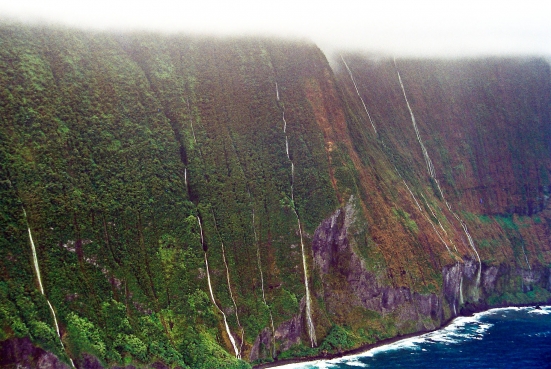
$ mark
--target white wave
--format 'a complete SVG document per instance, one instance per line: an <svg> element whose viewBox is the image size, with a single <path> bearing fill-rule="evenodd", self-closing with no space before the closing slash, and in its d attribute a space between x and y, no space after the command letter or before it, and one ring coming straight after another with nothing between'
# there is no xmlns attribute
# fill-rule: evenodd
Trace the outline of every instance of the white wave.
<svg viewBox="0 0 551 369"><path fill-rule="evenodd" d="M551 310L547 309L533 309L528 311L528 313L532 314L543 315L547 315L551 314Z"/></svg>
<svg viewBox="0 0 551 369"><path fill-rule="evenodd" d="M481 340L486 332L493 326L493 324L481 321L481 318L494 315L508 311L524 311L535 314L551 314L551 306L541 306L541 310L530 307L512 307L496 308L475 314L469 317L457 317L447 326L439 330L408 338L385 345L373 348L365 352L324 361L319 360L308 362L284 365L280 368L291 369L309 369L334 368L334 364L342 363L350 366L365 367L369 366L358 360L363 357L372 357L379 353L399 350L424 351L427 350L420 345L425 344L446 344L444 345L457 344L470 340Z"/></svg>
<svg viewBox="0 0 551 369"><path fill-rule="evenodd" d="M480 324L479 328L475 331L480 334L481 334L485 332L491 327L494 325L492 324L487 323L485 324Z"/></svg>
<svg viewBox="0 0 551 369"><path fill-rule="evenodd" d="M357 360L350 360L346 361L344 361L341 363L348 365L346 366L359 367L368 367L368 364L363 363Z"/></svg>
<svg viewBox="0 0 551 369"><path fill-rule="evenodd" d="M541 310L536 309L532 306L522 307L513 307L515 306L510 307L494 308L483 312L477 313L472 316L479 320L481 317L488 316L496 315L499 313L503 313L507 311L525 311L529 313L534 312L537 314L538 311L542 314L547 314L551 313L551 306L540 306Z"/></svg>
<svg viewBox="0 0 551 369"><path fill-rule="evenodd" d="M317 361L308 362L296 363L279 366L276 368L283 369L327 369L334 368L335 366L328 361L316 360Z"/></svg>
<svg viewBox="0 0 551 369"><path fill-rule="evenodd" d="M418 351L423 350L420 344L429 344L433 343L448 344L457 344L466 340L477 339L493 326L491 323L481 323L478 317L473 316L471 317L459 317L447 326L439 330L427 333L419 336L407 338L390 344L377 347L363 353L339 359L334 359L340 361L352 358L365 357L372 357L378 353L405 349Z"/></svg>

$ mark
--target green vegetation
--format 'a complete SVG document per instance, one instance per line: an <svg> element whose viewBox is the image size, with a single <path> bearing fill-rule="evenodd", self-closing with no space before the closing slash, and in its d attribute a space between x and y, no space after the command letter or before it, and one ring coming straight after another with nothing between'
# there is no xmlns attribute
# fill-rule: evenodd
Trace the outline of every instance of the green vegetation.
<svg viewBox="0 0 551 369"><path fill-rule="evenodd" d="M526 292L505 292L501 294L497 295L493 295L488 298L488 303L491 305L507 305L532 304L537 303L543 301L547 301L551 298L551 294L549 291L538 286L535 286L534 289Z"/></svg>
<svg viewBox="0 0 551 369"><path fill-rule="evenodd" d="M224 242L230 279L248 350L259 332L270 324L268 311L262 300L261 283L277 324L297 314L304 291L299 255L287 252L290 245L299 245L298 231L289 204L296 209L308 234L338 205L328 175L322 138L307 103L294 61L303 52L318 56L316 47L264 41L198 39L139 34L113 35L7 24L0 27L0 113L2 217L4 233L2 240L2 338L30 336L34 342L64 358L45 300L37 292L22 207L26 209L37 248L46 294L57 312L68 354L76 359L84 352L92 354L106 364L143 364L158 361L181 367L222 367L236 365L221 320L208 295L197 216L202 217L215 298L226 313L233 334L240 335L220 248ZM291 183L291 168L286 157L281 109L273 94L276 80L281 88L281 104L285 104L289 147L295 166L295 182ZM265 279L261 282L256 257L258 246ZM294 203L289 203L291 184L294 189Z"/></svg>
<svg viewBox="0 0 551 369"><path fill-rule="evenodd" d="M399 209L393 208L392 210L393 214L399 218L399 219L408 230L414 234L418 233L419 229L417 225L414 220L411 219L410 214L401 209Z"/></svg>
<svg viewBox="0 0 551 369"><path fill-rule="evenodd" d="M378 131L376 136L346 72L332 69L315 45L262 39L215 39L177 35L93 33L59 28L0 24L0 334L0 341L23 336L67 362L90 353L106 366L134 365L142 368L159 361L173 368L245 368L259 333L276 328L296 317L304 308L304 276L295 209L302 223L319 347L306 347L304 341L279 354L278 359L339 352L415 330L419 323L439 324L435 316L400 321L405 304L371 310L369 301L339 301L342 311L327 303L327 295L350 296L349 259L329 249L334 275L320 275L311 247L317 227L338 208L350 203L352 211L344 244L359 257L362 269L378 284L413 294L442 295L442 269L456 262L442 243L444 237L459 258L472 256L460 223L447 209L448 200L470 227L484 263L526 269L528 262L537 267L551 265L548 238L551 154L549 67L536 60L502 62L500 85L483 86L480 76L499 74L484 63L407 62L402 75L447 200L442 198L437 182L428 175L392 63L355 56L348 60ZM490 298L491 304L532 302L548 299L550 294L535 284L527 293L519 280L503 278ZM207 285L205 254L208 258L214 298L224 313L245 360L236 360L220 311L213 305ZM32 261L27 221L36 245L45 296L40 293ZM51 302L59 321L64 349L59 341L47 301Z"/></svg>

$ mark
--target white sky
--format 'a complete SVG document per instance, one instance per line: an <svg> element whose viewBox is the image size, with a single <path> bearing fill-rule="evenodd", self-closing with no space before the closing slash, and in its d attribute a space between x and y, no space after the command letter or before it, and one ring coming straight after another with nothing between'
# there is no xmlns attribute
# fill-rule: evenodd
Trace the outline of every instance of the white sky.
<svg viewBox="0 0 551 369"><path fill-rule="evenodd" d="M336 1L272 0L192 1L148 0L88 0L0 0L0 18L21 20L34 22L39 21L55 22L71 26L99 29L134 29L222 35L273 35L281 37L298 37L310 39L327 51L334 49L348 49L390 53L396 55L414 55L445 56L491 54L534 54L551 56L551 0L410 0L346 0Z"/></svg>

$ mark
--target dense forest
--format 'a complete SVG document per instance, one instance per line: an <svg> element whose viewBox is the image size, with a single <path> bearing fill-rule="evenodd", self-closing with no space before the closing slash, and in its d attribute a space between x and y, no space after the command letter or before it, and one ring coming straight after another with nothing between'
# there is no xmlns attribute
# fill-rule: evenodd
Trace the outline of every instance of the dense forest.
<svg viewBox="0 0 551 369"><path fill-rule="evenodd" d="M551 176L551 70L547 61L537 58L499 58L448 60L393 59L346 53L330 61L313 43L256 38L214 38L144 33L106 33L5 23L0 26L0 357L0 367L37 366L47 351L59 367L244 368L276 360L338 353L399 335L435 329L457 315L490 306L546 302L551 298ZM29 345L40 351L28 356L22 348Z"/></svg>

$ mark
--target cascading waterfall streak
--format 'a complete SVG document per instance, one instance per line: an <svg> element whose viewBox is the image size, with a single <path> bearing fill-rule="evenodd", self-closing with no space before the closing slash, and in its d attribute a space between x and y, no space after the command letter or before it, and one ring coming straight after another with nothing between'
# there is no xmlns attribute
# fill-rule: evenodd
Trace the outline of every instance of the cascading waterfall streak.
<svg viewBox="0 0 551 369"><path fill-rule="evenodd" d="M523 244L522 243L522 248L526 263L529 269L530 271L531 269L531 267L528 260L525 249Z"/></svg>
<svg viewBox="0 0 551 369"><path fill-rule="evenodd" d="M396 167L394 167L399 177L400 177L413 198L422 215L425 216L440 240L445 246L450 255L453 256L448 245L438 231L428 216L422 210L418 202L413 193L400 173ZM377 135L377 130L365 103L359 91L351 70L345 60L341 54L341 58L347 70L356 92L362 104L372 126L375 133ZM382 138L383 137L379 137L379 141L386 149L387 147ZM442 229L446 233L439 221L438 223ZM428 158L428 152L426 156L430 163L430 158ZM433 167L431 162L428 168ZM420 140L420 135L418 135L418 139ZM409 102L408 105L409 108Z"/></svg>
<svg viewBox="0 0 551 369"><path fill-rule="evenodd" d="M208 262L207 252L204 247L204 238L202 225L199 215L197 218L200 230L201 245L202 245L204 251L204 255L206 270L207 279L209 291L212 303L221 314L222 314L226 332L228 335L233 348L234 349L236 358L241 359L241 355L236 343L235 339L232 334L228 324L226 315L218 305L215 300L210 277L210 272Z"/></svg>
<svg viewBox="0 0 551 369"><path fill-rule="evenodd" d="M315 331L312 318L311 311L311 301L308 278L308 273L305 252L305 247L304 245L300 219L296 210L294 208L294 212L297 218L298 227L299 231L301 247L303 267L304 271L305 279L306 301L306 314L308 325L309 334L311 342L312 347L315 347L317 345Z"/></svg>
<svg viewBox="0 0 551 369"><path fill-rule="evenodd" d="M275 355L275 330L272 312L266 300L265 294L264 279L261 261L260 248L258 242L258 238L255 225L255 217L254 206L252 209L252 220L253 232L255 240L256 248L257 263L260 274L261 282L262 295L262 299L264 304L268 310L269 314L272 333L272 348L271 353L273 358ZM250 198L250 191L249 196Z"/></svg>
<svg viewBox="0 0 551 369"><path fill-rule="evenodd" d="M411 195L418 208L420 212L423 212L421 207L413 193L403 178L402 180L405 186Z"/></svg>
<svg viewBox="0 0 551 369"><path fill-rule="evenodd" d="M347 64L342 55L341 54L341 58L347 70L355 88L357 94L361 101L365 111L376 135L377 135L377 131L374 123L363 99L360 94L354 78L350 69Z"/></svg>
<svg viewBox="0 0 551 369"><path fill-rule="evenodd" d="M210 295L212 301L217 310L222 314L225 328L235 353L236 358L241 359L241 350L237 348L236 340L232 334L228 324L226 315L216 302L215 299L211 283L210 274L208 263L207 250L205 249L203 229L200 217L198 215L197 218L200 230L201 245L204 251L204 255L207 274L207 278ZM233 304L235 309L236 319L241 331L241 349L244 342L244 330L240 323L238 315L237 307L231 287L228 267L225 255L225 248L222 242L221 236L219 234L221 240L223 257L223 261L225 265L228 287ZM197 141L194 129L191 108L188 99L187 103L190 125L194 141L197 145ZM200 158L204 162L204 157L201 148L198 146ZM187 184L187 169L185 173L186 177L186 186ZM215 227L218 232L215 218L214 217Z"/></svg>
<svg viewBox="0 0 551 369"><path fill-rule="evenodd" d="M66 353L66 349L63 342L61 338L61 334L57 318L55 312L54 308L49 300L46 296L44 288L42 282L36 250L32 236L31 230L28 221L26 212L24 208L23 209L24 216L27 224L29 238L31 246L32 252L34 269L36 274L41 294L44 296L49 307L51 314L53 318L56 331L60 343L62 348ZM75 368L73 360L67 355L70 361L72 367Z"/></svg>
<svg viewBox="0 0 551 369"><path fill-rule="evenodd" d="M242 347L244 340L244 330L240 322L238 314L238 310L237 306L232 290L231 285L229 268L227 263L225 251L225 247L220 233L217 226L217 222L213 210L212 212L213 218L216 231L220 239L221 246L223 259L226 271L226 277L228 285L228 289L230 293L230 296L234 306L235 312L236 320L241 332L241 343L239 351L241 355Z"/></svg>
<svg viewBox="0 0 551 369"><path fill-rule="evenodd" d="M194 139L194 143L197 144L197 141L196 136L194 131L193 122L189 101L185 101L187 102L189 116L190 124L191 129L193 138Z"/></svg>
<svg viewBox="0 0 551 369"><path fill-rule="evenodd" d="M397 73L400 85L409 111L416 136L421 148L427 167L429 173L432 178L435 178L435 174L433 164L423 143L421 139L420 133L418 129L414 115L406 95L404 86L399 72L396 64L396 60L394 58L394 63Z"/></svg>
<svg viewBox="0 0 551 369"><path fill-rule="evenodd" d="M453 254L452 254L448 245L438 231L430 218L422 209L417 199L410 188L405 180L400 173L396 167L394 167L395 170L398 175L402 180L406 188L410 194L414 201L417 207L420 212L426 219L430 225L431 225L437 236L444 245L452 258L453 258Z"/></svg>
<svg viewBox="0 0 551 369"><path fill-rule="evenodd" d="M288 159L290 160L289 151L288 139L286 135L285 139L286 149L286 154Z"/></svg>
<svg viewBox="0 0 551 369"><path fill-rule="evenodd" d="M449 236L447 232L438 218L434 210L430 205L426 198L425 198L423 194L421 194L422 197L425 202L431 213L438 223L439 226L444 233L448 238L450 242L454 248L457 253L458 251L458 250L452 239Z"/></svg>
<svg viewBox="0 0 551 369"><path fill-rule="evenodd" d="M421 213L427 220L432 227L436 234L440 240L445 246L448 252L453 259L453 255L448 245L440 234L431 220L427 215L423 212L421 207L413 193L403 178L402 180L403 182L409 192L414 200L418 208Z"/></svg>
<svg viewBox="0 0 551 369"><path fill-rule="evenodd" d="M269 313L271 330L272 330L272 349L271 353L272 357L275 357L275 331L272 312L270 307L267 302L265 295L264 278L261 259L260 254L260 248L257 235L255 223L255 215L254 206L251 193L249 188L247 184L245 183L250 204L251 208L252 216L252 227L255 243L256 248L257 264L259 271L261 282L262 296L262 300ZM230 130L229 132L230 136L232 140L232 144L235 152L238 159L239 167L243 174L244 178L247 178L245 171L237 153L234 141ZM243 337L244 333L244 329L242 328L242 338L241 349L244 342ZM277 86L276 82L276 96L279 101L279 95ZM235 305L236 310L237 312L237 308Z"/></svg>
<svg viewBox="0 0 551 369"><path fill-rule="evenodd" d="M477 251L471 236L465 223L459 217L456 213L452 211L450 204L446 200L436 175L433 164L423 143L417 126L414 114L407 98L404 85L396 63L396 59L394 57L394 65L407 107L409 111L414 129L424 157L426 162L428 172L430 176L435 182L443 200L444 200L448 209L460 223L467 237L470 246L474 252L478 260L479 266L477 276L476 286L478 291L480 284L482 266L480 257Z"/></svg>
<svg viewBox="0 0 551 369"><path fill-rule="evenodd" d="M398 175L402 180L404 184L410 193L418 207L420 211L427 219L431 225L438 237L445 246L448 252L453 256L448 245L438 231L430 219L422 210L418 202L413 193L409 187L396 167L394 167ZM347 70L354 87L367 115L375 133L377 135L377 130L365 103L359 91L351 70L345 60L341 54L341 58ZM379 141L385 148L387 147L381 137L379 137Z"/></svg>
<svg viewBox="0 0 551 369"><path fill-rule="evenodd" d="M463 287L462 289L463 283L463 278L462 276L460 280L459 293L460 301L460 305L462 305L464 304L463 291Z"/></svg>
<svg viewBox="0 0 551 369"><path fill-rule="evenodd" d="M291 182L290 187L291 191L292 209L297 219L297 223L301 245L302 261L303 266L306 301L306 318L311 347L315 347L317 344L316 336L311 311L311 300L308 277L308 273L306 255L302 231L302 227L299 215L296 210L294 198L294 163L290 158L288 146L288 140L286 132L287 123L285 119L285 110L282 106L282 117L284 124L283 133L285 134L286 150L287 157L291 165Z"/></svg>

